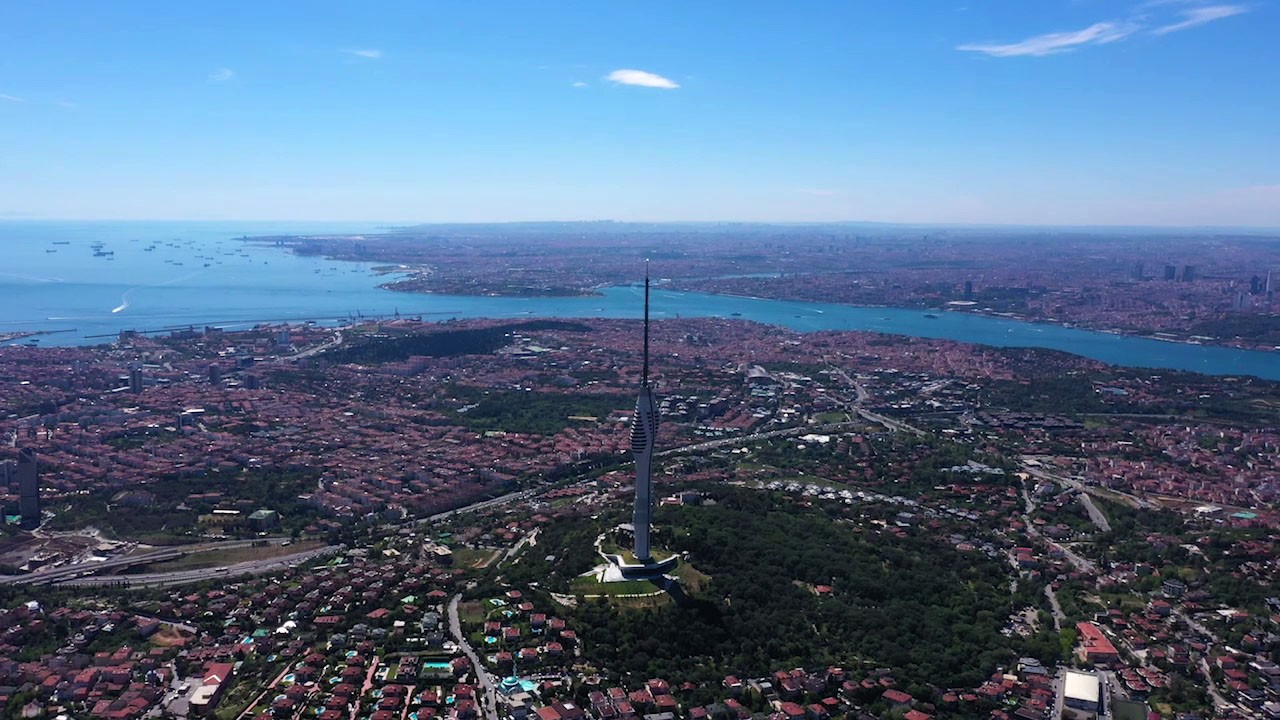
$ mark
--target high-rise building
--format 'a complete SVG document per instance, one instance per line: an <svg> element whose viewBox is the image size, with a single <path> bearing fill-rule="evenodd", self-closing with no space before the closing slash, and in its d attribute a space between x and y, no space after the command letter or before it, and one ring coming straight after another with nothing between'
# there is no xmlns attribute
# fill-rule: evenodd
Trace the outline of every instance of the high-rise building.
<svg viewBox="0 0 1280 720"><path fill-rule="evenodd" d="M1184 282L1192 282L1196 280L1197 272L1197 267L1194 265L1186 265L1183 267L1182 280Z"/></svg>
<svg viewBox="0 0 1280 720"><path fill-rule="evenodd" d="M212 384L220 384L222 380L222 367L216 363L209 365L208 372L209 382Z"/></svg>
<svg viewBox="0 0 1280 720"><path fill-rule="evenodd" d="M638 562L647 563L652 560L650 545L650 528L653 508L651 466L657 430L658 411L649 382L649 274L646 266L644 305L644 325L642 383L636 403L631 432L631 445L636 464L635 495L633 513L634 553Z"/></svg>
<svg viewBox="0 0 1280 720"><path fill-rule="evenodd" d="M138 365L132 365L129 370L129 391L136 394L141 392L143 387L142 368Z"/></svg>
<svg viewBox="0 0 1280 720"><path fill-rule="evenodd" d="M38 526L40 521L40 512L38 473L35 449L22 447L19 451L18 464L19 504L19 511L22 526L26 528L33 528Z"/></svg>
<svg viewBox="0 0 1280 720"><path fill-rule="evenodd" d="M1166 264L1164 267L1163 279L1166 281L1172 281L1176 280L1177 274L1177 267L1174 265Z"/></svg>
<svg viewBox="0 0 1280 720"><path fill-rule="evenodd" d="M963 299L967 301L971 301L973 297L973 281L965 281L964 286L963 295Z"/></svg>

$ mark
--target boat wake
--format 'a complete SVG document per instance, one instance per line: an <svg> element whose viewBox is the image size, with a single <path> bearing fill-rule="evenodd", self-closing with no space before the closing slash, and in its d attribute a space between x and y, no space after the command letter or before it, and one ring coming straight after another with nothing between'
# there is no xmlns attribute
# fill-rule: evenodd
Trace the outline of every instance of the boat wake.
<svg viewBox="0 0 1280 720"><path fill-rule="evenodd" d="M136 288L131 288L123 293L121 297L121 304L111 310L112 314L120 313L129 307L129 302L128 297Z"/></svg>

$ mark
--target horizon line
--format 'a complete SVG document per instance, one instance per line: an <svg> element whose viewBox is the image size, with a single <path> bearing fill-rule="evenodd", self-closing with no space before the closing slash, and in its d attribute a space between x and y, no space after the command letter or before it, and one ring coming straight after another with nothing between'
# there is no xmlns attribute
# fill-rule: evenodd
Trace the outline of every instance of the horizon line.
<svg viewBox="0 0 1280 720"><path fill-rule="evenodd" d="M1054 229L1157 230L1164 231L1193 230L1198 231L1217 230L1280 233L1280 225L1177 224L1123 223L1080 223L1056 224L984 222L947 222L927 221L917 222L862 220L627 220L606 219L543 219L480 221L353 219L169 218L116 218L9 216L0 215L0 222L105 223L196 223L207 224L230 223L295 224L364 224L389 227L538 225L577 224L652 225L714 225L820 227L851 225L870 225L904 228L958 229Z"/></svg>

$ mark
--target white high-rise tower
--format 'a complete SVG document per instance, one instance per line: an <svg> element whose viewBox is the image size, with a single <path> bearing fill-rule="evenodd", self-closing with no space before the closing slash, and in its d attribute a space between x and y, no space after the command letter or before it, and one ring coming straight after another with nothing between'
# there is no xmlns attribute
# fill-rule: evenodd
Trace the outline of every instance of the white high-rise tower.
<svg viewBox="0 0 1280 720"><path fill-rule="evenodd" d="M649 382L649 279L648 266L646 261L644 304L644 330L642 383L636 403L631 432L631 445L636 464L635 495L633 517L634 539L634 553L639 563L649 563L652 559L650 547L650 528L653 504L652 493L651 465L658 424L658 411Z"/></svg>

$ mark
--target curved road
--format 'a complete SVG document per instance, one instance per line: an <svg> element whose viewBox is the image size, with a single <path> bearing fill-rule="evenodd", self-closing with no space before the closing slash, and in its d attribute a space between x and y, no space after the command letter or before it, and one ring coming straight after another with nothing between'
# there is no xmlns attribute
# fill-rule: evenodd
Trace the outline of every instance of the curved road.
<svg viewBox="0 0 1280 720"><path fill-rule="evenodd" d="M482 701L480 707L487 720L499 720L497 709L497 691L494 682L477 654L466 639L463 633L458 613L458 607L461 597L461 593L453 595L448 606L448 616L451 633L454 637L455 641L471 662L483 693Z"/></svg>

